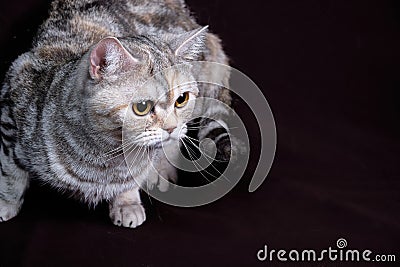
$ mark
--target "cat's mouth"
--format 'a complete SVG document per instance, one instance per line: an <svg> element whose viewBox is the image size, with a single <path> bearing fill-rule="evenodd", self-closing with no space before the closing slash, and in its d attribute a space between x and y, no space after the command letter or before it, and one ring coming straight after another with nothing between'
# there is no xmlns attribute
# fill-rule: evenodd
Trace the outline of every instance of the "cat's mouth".
<svg viewBox="0 0 400 267"><path fill-rule="evenodd" d="M165 139L161 141L157 142L154 144L152 146L153 149L160 149L164 146L171 144L171 143L176 141L178 140L174 137L170 135L170 136Z"/></svg>
<svg viewBox="0 0 400 267"><path fill-rule="evenodd" d="M146 132L141 135L137 138L139 140L136 142L140 143L141 138L146 138L147 136L151 136L150 140L144 140L145 142L141 141L150 149L160 149L164 146L169 146L174 143L179 143L180 139L185 135L186 126L179 131L169 131L171 132L166 131L158 132L157 134L151 133L150 134Z"/></svg>
<svg viewBox="0 0 400 267"><path fill-rule="evenodd" d="M162 142L158 142L160 143L157 143L151 147L154 149L161 149L163 145Z"/></svg>

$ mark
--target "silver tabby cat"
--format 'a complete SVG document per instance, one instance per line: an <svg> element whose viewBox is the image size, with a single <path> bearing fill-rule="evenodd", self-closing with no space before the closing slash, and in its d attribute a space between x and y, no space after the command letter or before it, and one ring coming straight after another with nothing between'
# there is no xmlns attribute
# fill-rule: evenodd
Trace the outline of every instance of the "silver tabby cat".
<svg viewBox="0 0 400 267"><path fill-rule="evenodd" d="M104 200L109 202L110 217L115 225L134 228L145 222L145 212L140 200L138 181L158 186L159 190L166 190L166 183L159 176L165 177L172 181L176 180L177 172L160 149L160 141L172 158L178 151L171 148L186 134L190 100L200 96L211 97L230 105L231 98L228 90L212 85L195 85L174 87L174 83L193 79L191 71L187 70L175 75L165 75L164 80L170 86L149 88L140 86L156 73L174 65L196 60L217 62L227 65L227 59L222 49L218 38L196 23L182 0L57 0L52 3L49 17L40 28L31 50L14 61L7 74L1 91L0 208L0 221L6 221L17 215L23 202L24 194L31 177L36 177L56 188L92 205ZM131 115L126 128L132 142L132 152L140 159L130 172L122 154L122 125L127 112ZM226 146L220 124L204 119L198 138L217 138ZM207 111L215 113L213 117L223 118L222 110ZM152 170L151 164L157 165L157 171ZM220 151L231 151L229 147Z"/></svg>

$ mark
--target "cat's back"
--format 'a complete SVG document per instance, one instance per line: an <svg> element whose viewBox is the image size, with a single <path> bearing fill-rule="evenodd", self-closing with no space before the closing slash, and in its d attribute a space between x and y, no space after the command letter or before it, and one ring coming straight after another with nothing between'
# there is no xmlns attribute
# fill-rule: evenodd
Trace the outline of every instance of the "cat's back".
<svg viewBox="0 0 400 267"><path fill-rule="evenodd" d="M34 54L48 63L59 64L81 57L93 45L103 38L111 36L116 37L126 37L138 35L157 35L163 32L179 33L191 30L198 27L182 0L57 0L52 3L48 19L45 22L40 28L33 47Z"/></svg>

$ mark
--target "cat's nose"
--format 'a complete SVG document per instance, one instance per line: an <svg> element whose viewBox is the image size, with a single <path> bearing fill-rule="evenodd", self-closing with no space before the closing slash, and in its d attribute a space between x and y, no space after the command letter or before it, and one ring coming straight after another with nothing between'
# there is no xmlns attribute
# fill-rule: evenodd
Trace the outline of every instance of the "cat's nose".
<svg viewBox="0 0 400 267"><path fill-rule="evenodd" d="M167 131L170 135L174 130L175 128L169 128L164 130Z"/></svg>

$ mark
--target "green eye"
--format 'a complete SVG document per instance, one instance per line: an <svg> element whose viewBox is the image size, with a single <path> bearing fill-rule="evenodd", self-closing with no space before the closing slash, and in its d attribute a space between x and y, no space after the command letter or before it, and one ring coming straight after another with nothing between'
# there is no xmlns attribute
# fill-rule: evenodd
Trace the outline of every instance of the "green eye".
<svg viewBox="0 0 400 267"><path fill-rule="evenodd" d="M138 103L134 103L132 107L133 110L136 115L140 116L144 116L148 114L152 109L154 104L152 101L148 100L149 101L143 101Z"/></svg>
<svg viewBox="0 0 400 267"><path fill-rule="evenodd" d="M189 99L189 92L184 92L186 93L181 94L178 98L175 103L175 105L177 108L181 108L185 106L186 106L187 103Z"/></svg>

